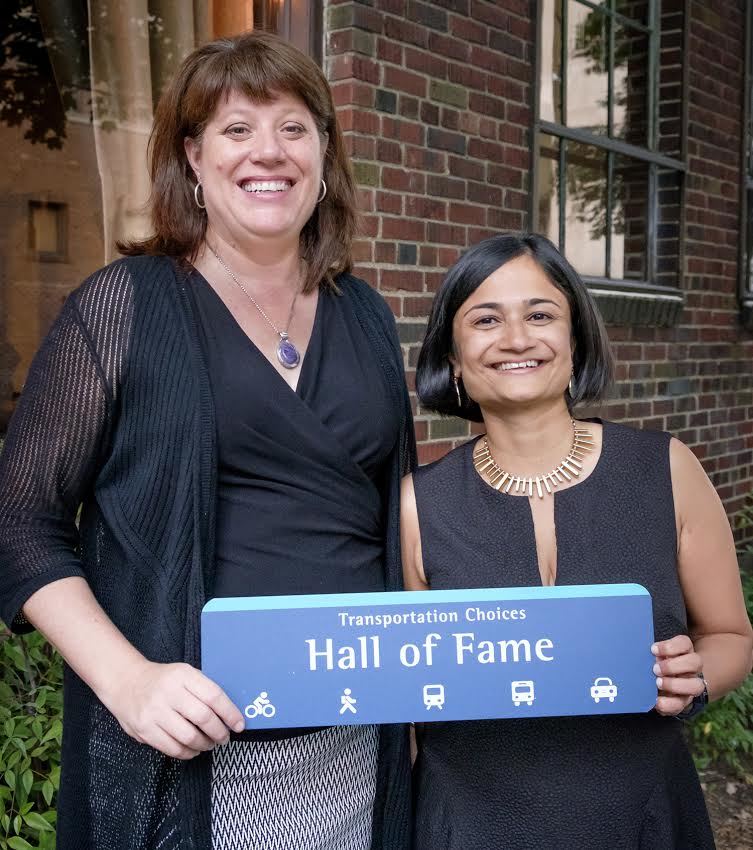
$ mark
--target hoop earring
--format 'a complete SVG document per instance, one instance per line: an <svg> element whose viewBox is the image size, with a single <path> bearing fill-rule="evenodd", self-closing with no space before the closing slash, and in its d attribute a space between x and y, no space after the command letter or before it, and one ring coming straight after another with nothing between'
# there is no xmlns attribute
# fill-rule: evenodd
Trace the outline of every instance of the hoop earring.
<svg viewBox="0 0 753 850"><path fill-rule="evenodd" d="M317 204L321 203L327 194L327 187L326 183L322 177L321 182L322 190L317 200Z"/></svg>
<svg viewBox="0 0 753 850"><path fill-rule="evenodd" d="M205 209L206 206L205 203L201 203L199 200L199 190L202 189L202 201L203 199L203 190L200 182L197 182L194 188L194 198L196 206L201 209Z"/></svg>
<svg viewBox="0 0 753 850"><path fill-rule="evenodd" d="M453 378L456 395L457 398L458 408L462 408L463 404L460 390L459 381L458 377L453 375Z"/></svg>

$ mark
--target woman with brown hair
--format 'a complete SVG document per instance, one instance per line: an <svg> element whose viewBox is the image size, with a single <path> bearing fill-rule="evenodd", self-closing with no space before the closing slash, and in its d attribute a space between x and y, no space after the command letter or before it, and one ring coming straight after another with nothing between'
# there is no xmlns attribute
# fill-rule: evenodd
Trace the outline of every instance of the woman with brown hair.
<svg viewBox="0 0 753 850"><path fill-rule="evenodd" d="M408 750L404 728L357 726L245 734L242 715L219 688L199 671L199 616L209 597L396 589L401 586L398 539L398 480L416 464L410 412L393 318L378 294L349 274L355 221L354 185L326 79L311 60L273 35L252 33L207 44L187 58L158 106L151 143L153 237L120 247L127 256L94 274L71 295L36 357L6 441L0 468L0 615L19 632L34 626L46 634L67 661L58 848L116 849L239 848L404 848L408 841Z"/></svg>

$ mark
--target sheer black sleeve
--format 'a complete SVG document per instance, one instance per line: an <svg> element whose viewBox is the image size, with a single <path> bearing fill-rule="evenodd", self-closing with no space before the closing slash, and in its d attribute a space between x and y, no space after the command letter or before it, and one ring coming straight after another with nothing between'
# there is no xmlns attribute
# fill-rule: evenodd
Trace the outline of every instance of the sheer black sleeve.
<svg viewBox="0 0 753 850"><path fill-rule="evenodd" d="M20 610L32 593L54 580L72 576L85 576L77 551L78 536L76 519L78 508L94 480L112 417L113 404L123 363L130 305L128 272L122 263L109 266L94 275L70 296L34 359L9 428L0 461L0 617L16 632L30 629Z"/></svg>

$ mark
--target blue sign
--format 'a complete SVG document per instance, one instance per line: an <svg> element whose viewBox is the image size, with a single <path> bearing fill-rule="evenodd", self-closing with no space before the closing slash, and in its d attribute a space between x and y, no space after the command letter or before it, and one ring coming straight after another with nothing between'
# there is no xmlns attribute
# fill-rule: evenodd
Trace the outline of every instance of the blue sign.
<svg viewBox="0 0 753 850"><path fill-rule="evenodd" d="M634 584L212 599L202 612L202 670L219 684L244 714L249 729L408 722L645 712L654 706L657 695L652 657L653 627L651 597L646 589Z"/></svg>

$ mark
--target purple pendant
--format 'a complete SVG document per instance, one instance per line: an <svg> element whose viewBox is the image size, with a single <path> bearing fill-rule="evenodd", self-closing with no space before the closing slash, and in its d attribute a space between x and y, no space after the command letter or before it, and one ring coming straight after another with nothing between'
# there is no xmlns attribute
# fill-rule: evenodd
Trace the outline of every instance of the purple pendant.
<svg viewBox="0 0 753 850"><path fill-rule="evenodd" d="M277 357L282 366L288 369L296 368L300 362L300 354L293 342L288 339L287 335L281 335L280 340L277 345L276 350Z"/></svg>

